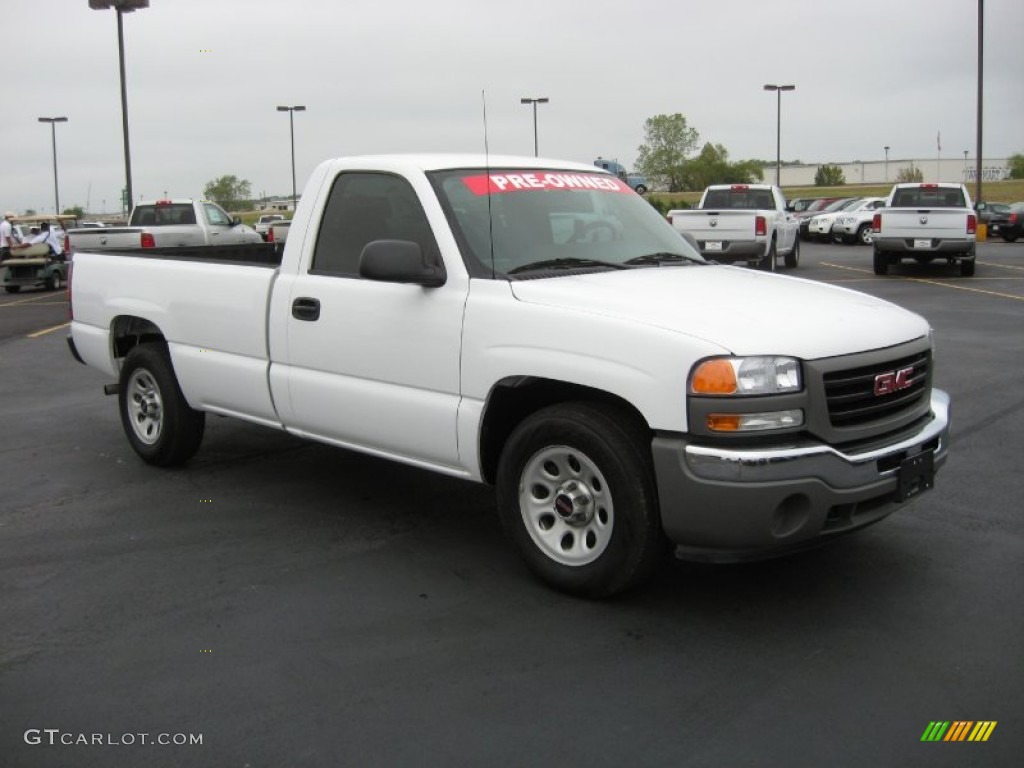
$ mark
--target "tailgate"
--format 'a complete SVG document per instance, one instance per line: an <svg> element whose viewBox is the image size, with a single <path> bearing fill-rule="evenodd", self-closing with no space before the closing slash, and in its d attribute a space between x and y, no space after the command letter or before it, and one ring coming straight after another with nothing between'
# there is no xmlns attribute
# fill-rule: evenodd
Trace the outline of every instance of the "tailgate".
<svg viewBox="0 0 1024 768"><path fill-rule="evenodd" d="M755 239L755 214L751 211L732 211L701 210L680 212L672 215L673 226L680 231L689 233L699 240L740 241L751 241Z"/></svg>
<svg viewBox="0 0 1024 768"><path fill-rule="evenodd" d="M106 228L75 229L67 232L71 251L124 249L137 248L141 247L141 234L143 230L138 227L110 227Z"/></svg>
<svg viewBox="0 0 1024 768"><path fill-rule="evenodd" d="M967 221L968 213L964 210L924 209L882 209L880 213L881 217L881 228L880 233L882 237L908 239L922 238L939 239L965 239L967 235Z"/></svg>

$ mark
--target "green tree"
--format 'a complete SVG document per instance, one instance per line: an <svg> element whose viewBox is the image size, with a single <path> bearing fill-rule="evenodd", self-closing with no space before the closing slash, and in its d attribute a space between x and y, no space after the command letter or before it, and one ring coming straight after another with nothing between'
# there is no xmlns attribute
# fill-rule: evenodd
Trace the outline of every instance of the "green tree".
<svg viewBox="0 0 1024 768"><path fill-rule="evenodd" d="M690 127L684 115L677 113L670 115L656 115L647 119L644 126L645 139L638 149L637 170L648 178L656 186L668 189L670 193L684 190L685 184L687 156L694 152L699 142L699 134L695 128Z"/></svg>
<svg viewBox="0 0 1024 768"><path fill-rule="evenodd" d="M686 187L691 190L701 190L712 184L738 184L749 183L763 179L763 169L761 163L755 160L742 161L735 163L730 163L727 149L721 144L713 145L709 142L705 144L698 156L686 163L684 178Z"/></svg>
<svg viewBox="0 0 1024 768"><path fill-rule="evenodd" d="M920 168L916 168L912 166L908 168L901 168L898 172L896 178L897 183L915 182L919 183L924 181L923 174Z"/></svg>
<svg viewBox="0 0 1024 768"><path fill-rule="evenodd" d="M1024 154L1020 153L1016 153L1008 158L1008 166L1010 170L1010 179L1024 179Z"/></svg>
<svg viewBox="0 0 1024 768"><path fill-rule="evenodd" d="M63 212L63 214L68 215L72 215L80 218L85 215L84 209L80 206L75 206L66 208Z"/></svg>
<svg viewBox="0 0 1024 768"><path fill-rule="evenodd" d="M836 165L826 164L818 167L814 182L816 186L841 186L846 184L845 177L841 169Z"/></svg>
<svg viewBox="0 0 1024 768"><path fill-rule="evenodd" d="M228 210L238 210L242 204L248 202L251 198L251 186L250 182L232 175L225 175L210 181L204 188L204 198L215 201Z"/></svg>

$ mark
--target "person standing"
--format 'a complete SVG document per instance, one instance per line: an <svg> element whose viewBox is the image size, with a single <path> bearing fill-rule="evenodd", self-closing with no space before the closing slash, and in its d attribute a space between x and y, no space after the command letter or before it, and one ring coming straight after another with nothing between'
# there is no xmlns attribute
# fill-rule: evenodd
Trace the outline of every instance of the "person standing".
<svg viewBox="0 0 1024 768"><path fill-rule="evenodd" d="M0 259L6 258L9 255L11 246L15 245L19 242L15 235L11 221L16 215L12 212L6 212L0 225Z"/></svg>

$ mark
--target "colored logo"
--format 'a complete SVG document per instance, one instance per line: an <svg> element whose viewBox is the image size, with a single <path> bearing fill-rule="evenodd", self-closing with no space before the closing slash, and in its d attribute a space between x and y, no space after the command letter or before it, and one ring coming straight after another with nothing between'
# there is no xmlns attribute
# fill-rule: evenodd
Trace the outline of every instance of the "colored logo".
<svg viewBox="0 0 1024 768"><path fill-rule="evenodd" d="M939 741L956 742L970 741L975 742L988 741L998 721L931 721L921 737L921 742L935 742Z"/></svg>

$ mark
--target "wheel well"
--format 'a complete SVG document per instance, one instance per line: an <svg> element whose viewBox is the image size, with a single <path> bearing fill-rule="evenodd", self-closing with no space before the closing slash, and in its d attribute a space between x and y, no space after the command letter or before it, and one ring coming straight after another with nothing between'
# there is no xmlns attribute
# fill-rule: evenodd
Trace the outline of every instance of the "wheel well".
<svg viewBox="0 0 1024 768"><path fill-rule="evenodd" d="M132 316L118 316L112 323L111 339L115 358L123 358L135 347L145 343L166 341L163 335L158 327L148 320Z"/></svg>
<svg viewBox="0 0 1024 768"><path fill-rule="evenodd" d="M582 401L605 403L626 411L646 432L650 429L643 416L631 403L616 395L597 389L561 381L529 377L515 377L502 380L492 389L483 416L480 437L480 460L482 477L485 482L494 484L498 463L504 446L515 427L531 414L542 408L561 402Z"/></svg>

